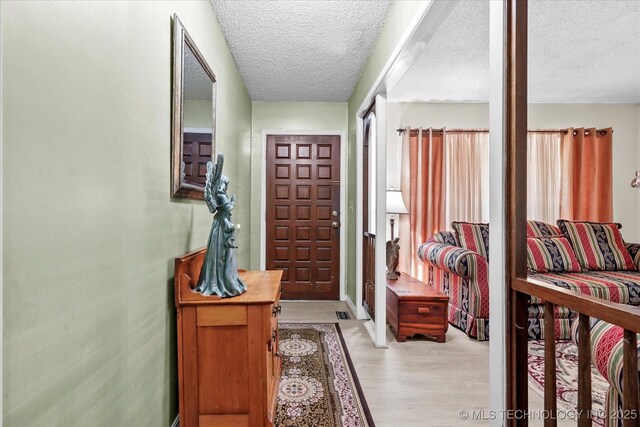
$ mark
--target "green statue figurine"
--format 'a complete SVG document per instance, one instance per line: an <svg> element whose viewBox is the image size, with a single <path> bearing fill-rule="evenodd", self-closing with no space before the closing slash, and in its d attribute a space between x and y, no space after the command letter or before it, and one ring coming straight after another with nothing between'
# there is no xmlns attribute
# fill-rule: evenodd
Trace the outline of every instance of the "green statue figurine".
<svg viewBox="0 0 640 427"><path fill-rule="evenodd" d="M214 216L204 261L202 266L196 291L204 295L217 295L223 298L239 295L246 291L246 286L238 276L235 237L235 226L231 221L231 212L235 204L234 197L228 198L227 191L230 179L222 174L224 159L223 154L218 154L216 164L207 161L206 183L204 193L204 197L210 212L214 214Z"/></svg>

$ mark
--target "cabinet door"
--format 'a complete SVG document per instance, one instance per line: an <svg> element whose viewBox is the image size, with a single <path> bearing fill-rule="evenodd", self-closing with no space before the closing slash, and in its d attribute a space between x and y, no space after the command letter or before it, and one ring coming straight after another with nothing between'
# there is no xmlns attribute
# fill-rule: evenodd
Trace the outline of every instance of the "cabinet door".
<svg viewBox="0 0 640 427"><path fill-rule="evenodd" d="M197 307L198 403L199 415L236 414L248 414L250 405L249 388L249 349L247 313L247 306L212 306L212 307Z"/></svg>

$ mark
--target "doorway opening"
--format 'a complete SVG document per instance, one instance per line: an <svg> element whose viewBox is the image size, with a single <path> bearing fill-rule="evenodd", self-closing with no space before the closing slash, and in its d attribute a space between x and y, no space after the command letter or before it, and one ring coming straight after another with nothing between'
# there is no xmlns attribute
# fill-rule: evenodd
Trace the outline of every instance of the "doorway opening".
<svg viewBox="0 0 640 427"><path fill-rule="evenodd" d="M341 295L341 159L341 135L279 134L266 134L265 246L265 268L283 270L282 287L282 298L300 300L339 300Z"/></svg>

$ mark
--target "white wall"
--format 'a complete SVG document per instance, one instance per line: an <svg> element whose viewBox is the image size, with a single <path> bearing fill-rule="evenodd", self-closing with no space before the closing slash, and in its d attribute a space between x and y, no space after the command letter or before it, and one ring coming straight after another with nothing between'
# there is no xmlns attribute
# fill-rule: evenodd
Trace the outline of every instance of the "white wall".
<svg viewBox="0 0 640 427"><path fill-rule="evenodd" d="M612 127L614 131L613 176L613 199L615 220L622 223L625 240L640 242L640 224L637 220L640 209L640 191L629 186L635 170L640 169L640 104L529 104L529 129L544 129L574 127ZM488 104L402 103L389 103L387 115L388 119L388 181L390 186L399 184L399 156L401 139L396 131L397 127L407 127L489 128L489 113Z"/></svg>

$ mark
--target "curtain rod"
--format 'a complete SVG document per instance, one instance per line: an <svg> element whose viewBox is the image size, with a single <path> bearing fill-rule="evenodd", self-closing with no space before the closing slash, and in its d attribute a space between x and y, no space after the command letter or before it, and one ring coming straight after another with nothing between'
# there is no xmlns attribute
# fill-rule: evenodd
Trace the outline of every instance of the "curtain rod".
<svg viewBox="0 0 640 427"><path fill-rule="evenodd" d="M490 131L488 129L433 129L434 132L438 132L442 133L444 130L448 133L465 133L469 132L482 133L487 133ZM565 134L569 131L566 129L533 129L526 132L537 133L563 133ZM405 128L398 128L397 132L401 135L405 133L407 129ZM600 133L604 135L607 131L607 129L596 129L596 132ZM418 134L418 129L414 128L410 129L411 133ZM574 135L577 135L577 130L574 130ZM429 134L429 129L426 129L426 133ZM588 130L586 131L587 135L588 135ZM613 129L611 132L613 133Z"/></svg>

